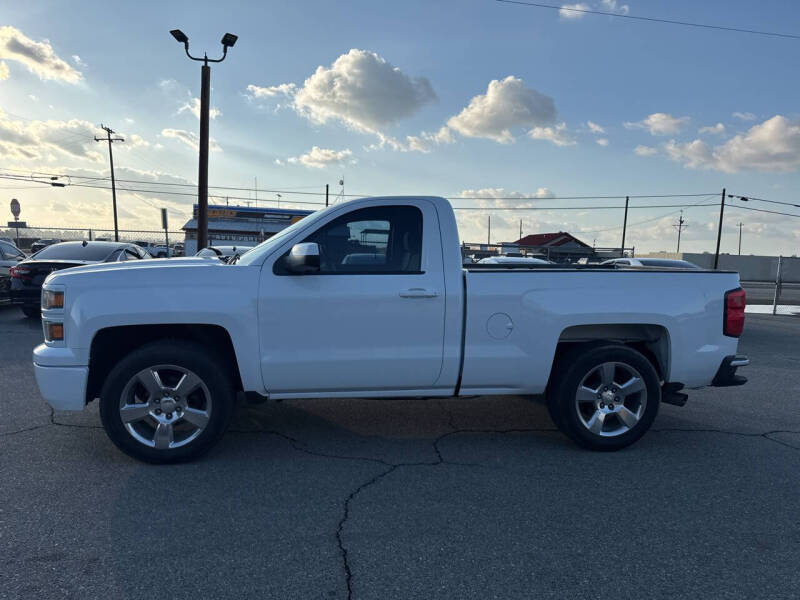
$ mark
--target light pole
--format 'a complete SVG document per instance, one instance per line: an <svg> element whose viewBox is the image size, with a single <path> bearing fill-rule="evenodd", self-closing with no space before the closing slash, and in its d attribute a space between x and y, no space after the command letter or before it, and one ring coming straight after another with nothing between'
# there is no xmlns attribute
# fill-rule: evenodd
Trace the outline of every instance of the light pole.
<svg viewBox="0 0 800 600"><path fill-rule="evenodd" d="M198 188L197 243L197 251L207 246L208 238L208 168L209 134L210 88L210 68L208 63L220 63L226 58L228 48L233 47L239 37L228 32L222 37L223 55L218 59L208 59L206 52L202 58L192 56L189 52L189 41L187 36L179 29L170 30L171 35L180 43L184 45L186 54L191 60L204 62L201 68L201 95Z"/></svg>

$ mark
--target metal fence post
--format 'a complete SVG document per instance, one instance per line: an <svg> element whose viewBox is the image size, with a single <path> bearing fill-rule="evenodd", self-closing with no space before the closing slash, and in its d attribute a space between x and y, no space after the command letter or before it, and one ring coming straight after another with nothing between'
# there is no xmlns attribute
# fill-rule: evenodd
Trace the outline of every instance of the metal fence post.
<svg viewBox="0 0 800 600"><path fill-rule="evenodd" d="M778 260L776 274L776 280L772 314L776 316L777 310L777 306L781 292L782 282L781 283L782 267L782 256L778 256Z"/></svg>

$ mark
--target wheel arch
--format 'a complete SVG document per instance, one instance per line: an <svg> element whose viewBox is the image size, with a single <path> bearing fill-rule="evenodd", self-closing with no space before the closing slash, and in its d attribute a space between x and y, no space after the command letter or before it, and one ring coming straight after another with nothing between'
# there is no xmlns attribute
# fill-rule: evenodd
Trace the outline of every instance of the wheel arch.
<svg viewBox="0 0 800 600"><path fill-rule="evenodd" d="M187 341L199 344L210 353L216 354L228 370L238 392L244 390L232 339L228 331L223 326L204 324L140 324L104 328L97 331L92 339L89 354L89 373L86 391L86 403L98 397L107 375L116 363L129 353L145 344L156 341L170 339Z"/></svg>
<svg viewBox="0 0 800 600"><path fill-rule="evenodd" d="M559 336L550 377L552 379L557 370L558 363L573 353L608 344L618 344L628 346L640 352L651 362L662 382L669 381L670 365L670 338L667 328L658 324L600 324L571 326L564 329Z"/></svg>

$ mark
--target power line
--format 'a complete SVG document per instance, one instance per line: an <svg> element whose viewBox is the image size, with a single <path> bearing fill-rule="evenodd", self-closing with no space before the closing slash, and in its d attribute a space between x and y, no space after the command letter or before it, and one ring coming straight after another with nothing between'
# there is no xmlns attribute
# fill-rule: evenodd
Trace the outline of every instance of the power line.
<svg viewBox="0 0 800 600"><path fill-rule="evenodd" d="M495 0L500 3L520 5L531 7L552 9L577 13L592 14L643 21L709 29L768 36L793 39L800 39L800 35L749 29L691 22L659 18L638 16L605 11L530 2L518 0Z"/></svg>
<svg viewBox="0 0 800 600"><path fill-rule="evenodd" d="M559 206L525 207L451 207L456 211L512 211L545 210L600 210L611 209L620 210L625 208L624 205L614 205L610 206ZM711 203L707 204L694 205L680 204L653 205L641 206L630 206L629 209L677 208L711 206L715 207L720 205L717 203Z"/></svg>
<svg viewBox="0 0 800 600"><path fill-rule="evenodd" d="M731 199L736 198L742 201L757 201L774 204L789 206L797 208L800 208L800 204L797 204L789 202L778 201L761 198L754 197L750 196L745 196L730 194L726 196Z"/></svg>
<svg viewBox="0 0 800 600"><path fill-rule="evenodd" d="M752 211L764 213L774 214L786 216L796 217L800 218L800 214L794 214L782 212L763 209L759 209L750 207L746 207L741 205L734 205L731 204L727 205L729 209L739 209Z"/></svg>
<svg viewBox="0 0 800 600"><path fill-rule="evenodd" d="M473 197L451 196L444 196L446 200L457 201L489 201L493 200L512 201L543 201L586 200L624 199L626 195L602 195L562 196L550 198L530 198L510 196L481 196ZM655 194L627 195L632 199L650 199L715 196L715 193L692 193L690 194ZM129 183L148 186L183 187L197 187L192 183L158 182L116 178L116 182ZM315 192L297 191L291 188L275 189L269 189L259 188L258 191L279 194L318 196L324 196L324 192ZM41 172L42 175L97 181L107 181L110 177L94 177ZM243 187L210 185L209 189L253 192L255 188ZM344 194L345 197L360 198L377 195L375 194ZM9 169L3 169L9 171L26 172L21 170ZM170 192L174 194L195 195L176 192ZM168 193L166 192L152 192L156 193Z"/></svg>

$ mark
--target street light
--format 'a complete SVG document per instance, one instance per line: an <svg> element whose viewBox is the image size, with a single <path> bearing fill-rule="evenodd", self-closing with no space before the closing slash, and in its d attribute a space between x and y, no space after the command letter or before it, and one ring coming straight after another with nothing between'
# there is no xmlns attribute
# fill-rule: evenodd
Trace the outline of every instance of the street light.
<svg viewBox="0 0 800 600"><path fill-rule="evenodd" d="M226 58L228 48L233 47L238 39L236 35L229 33L225 33L221 40L223 51L222 57L217 59L209 59L205 52L202 58L192 56L189 52L189 40L185 33L178 29L169 31L175 40L184 45L185 53L191 60L204 62L201 68L201 95L200 118L199 161L198 186L197 242L197 250L206 247L208 242L208 168L209 134L210 88L210 68L208 63L220 63Z"/></svg>

